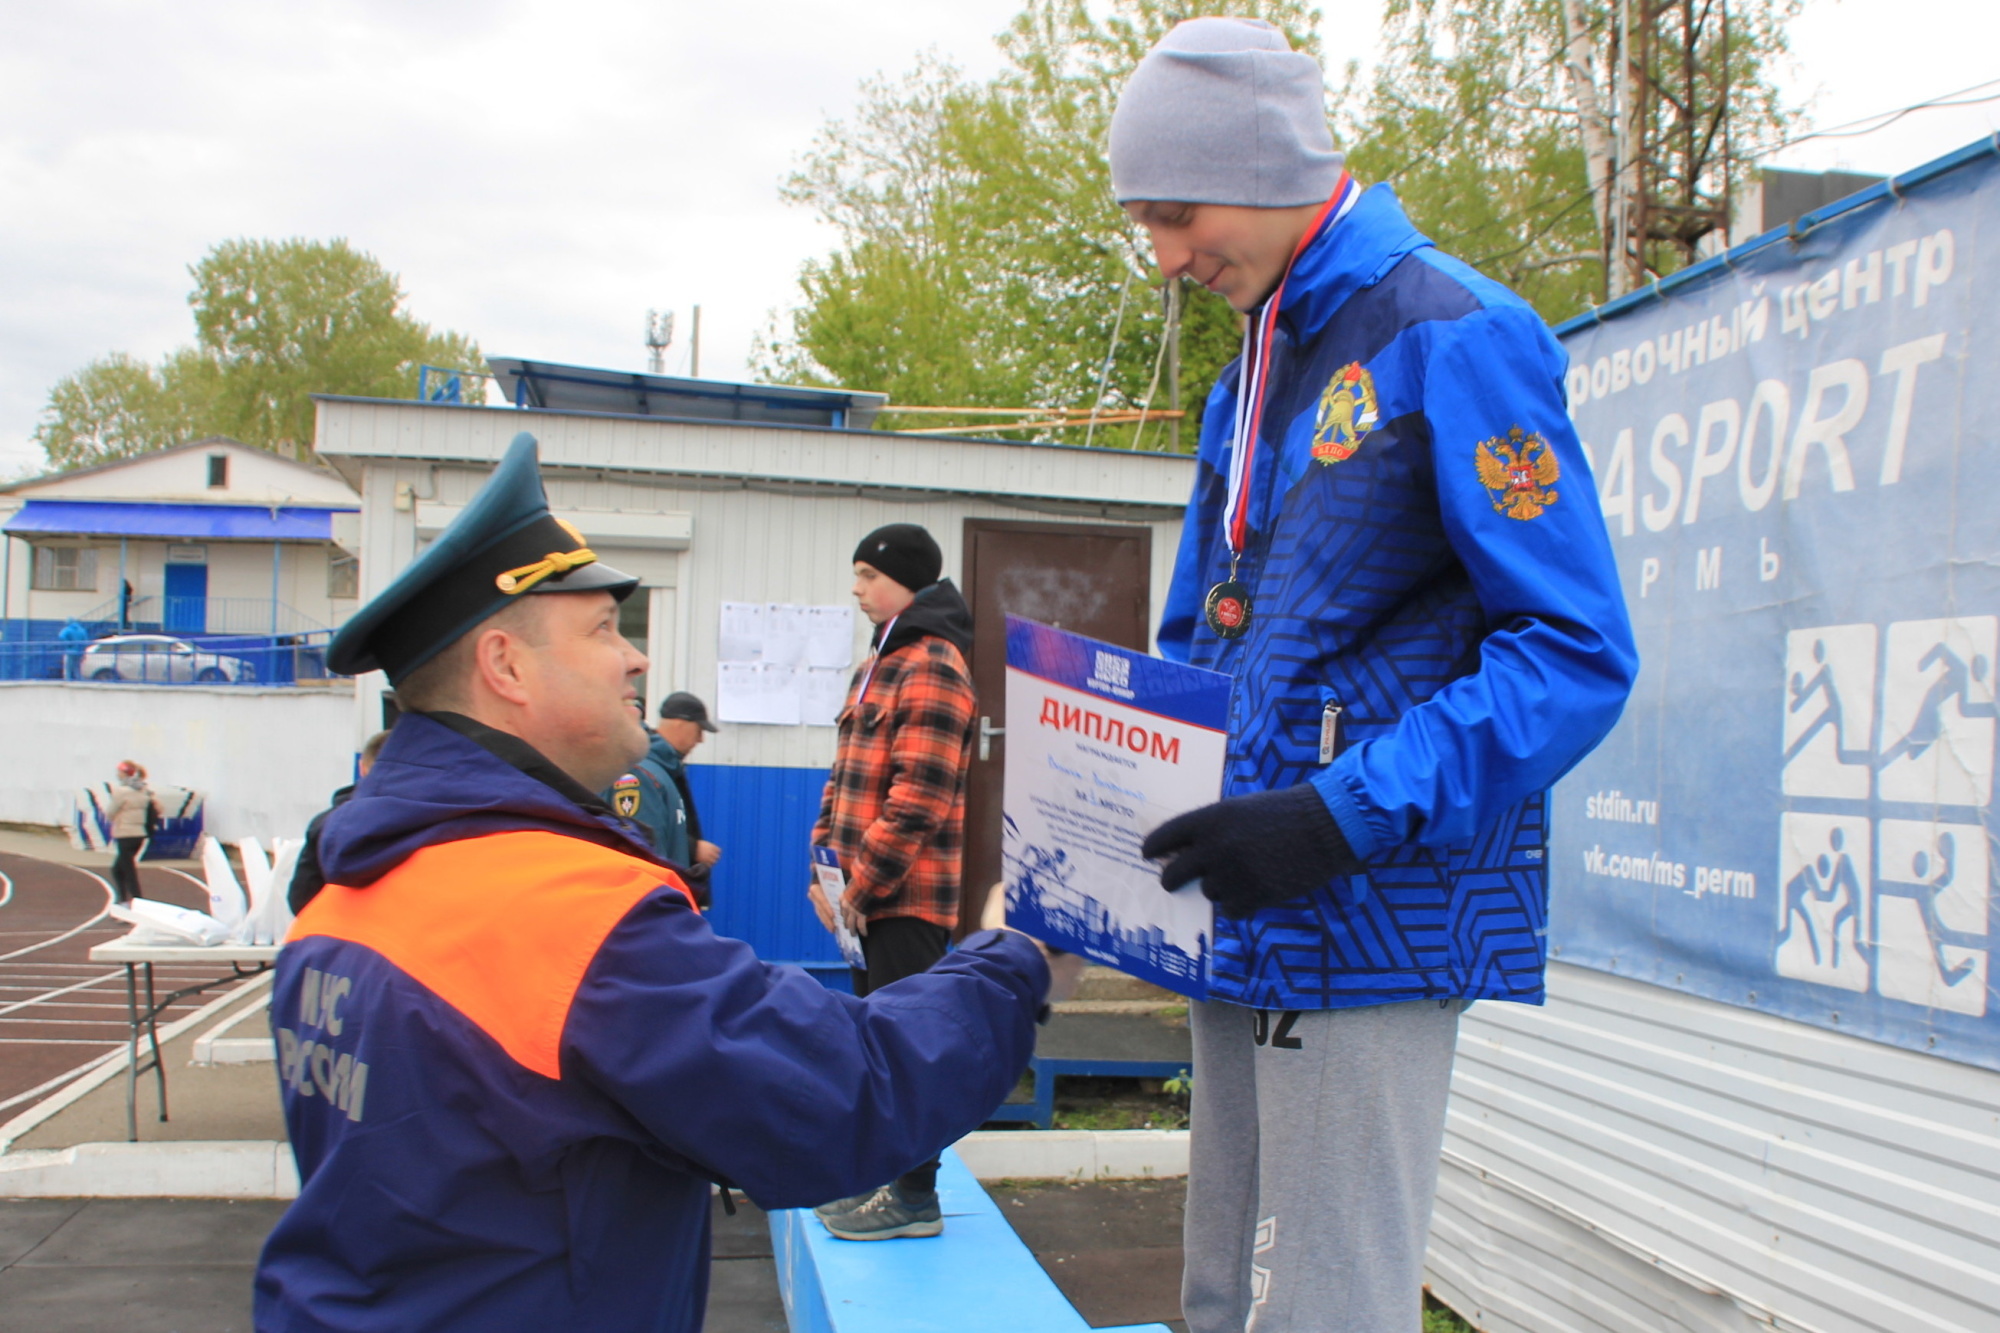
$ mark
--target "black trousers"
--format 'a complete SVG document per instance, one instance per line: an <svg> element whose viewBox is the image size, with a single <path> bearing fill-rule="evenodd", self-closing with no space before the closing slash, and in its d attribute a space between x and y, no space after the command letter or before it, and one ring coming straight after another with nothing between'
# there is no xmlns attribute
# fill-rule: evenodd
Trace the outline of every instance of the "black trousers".
<svg viewBox="0 0 2000 1333"><path fill-rule="evenodd" d="M147 839L143 837L119 837L116 841L118 849L111 871L118 901L123 902L143 896L136 864L139 851Z"/></svg>
<svg viewBox="0 0 2000 1333"><path fill-rule="evenodd" d="M892 917L869 921L868 932L862 939L863 952L868 964L868 970L850 969L854 993L861 997L901 979L924 972L945 956L950 937L948 929L914 917ZM897 1183L905 1195L922 1195L934 1192L939 1161L934 1158L899 1177Z"/></svg>

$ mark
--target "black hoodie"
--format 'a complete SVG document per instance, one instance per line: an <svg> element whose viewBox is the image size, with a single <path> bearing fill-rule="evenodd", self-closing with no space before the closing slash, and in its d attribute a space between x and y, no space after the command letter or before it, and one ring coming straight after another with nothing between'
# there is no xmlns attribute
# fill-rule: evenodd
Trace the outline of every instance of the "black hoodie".
<svg viewBox="0 0 2000 1333"><path fill-rule="evenodd" d="M873 641L878 652L884 656L926 635L933 635L952 643L969 663L971 656L973 621L971 611L950 579L941 579L916 593L913 604L887 624L889 632L885 642L882 627L877 628Z"/></svg>

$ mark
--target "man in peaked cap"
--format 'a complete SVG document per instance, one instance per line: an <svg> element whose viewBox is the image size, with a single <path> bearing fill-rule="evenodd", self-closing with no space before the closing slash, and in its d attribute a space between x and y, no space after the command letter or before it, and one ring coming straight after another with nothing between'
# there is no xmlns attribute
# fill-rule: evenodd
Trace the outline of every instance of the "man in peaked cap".
<svg viewBox="0 0 2000 1333"><path fill-rule="evenodd" d="M277 963L272 1009L283 1100L301 1191L266 1243L256 1278L256 1327L265 1330L698 1330L704 1317L712 1181L741 1188L765 1208L812 1206L908 1170L983 1121L1024 1069L1051 972L1038 945L1009 931L979 933L937 967L863 1000L830 992L798 969L762 965L744 944L713 935L676 874L594 795L645 749L632 684L648 663L617 631L617 601L635 582L598 561L580 534L548 513L532 438L520 435L478 497L435 544L338 634L329 660L347 672L384 668L406 707L373 768L323 826L319 850L327 884L299 916Z"/></svg>
<svg viewBox="0 0 2000 1333"><path fill-rule="evenodd" d="M1162 655L1230 674L1234 683L1222 799L1161 824L1142 845L1170 890L1195 881L1216 906L1207 1002L1190 1006L1195 1079L1182 1306L1191 1333L1414 1333L1459 1014L1470 1000L1543 1001L1548 788L1608 732L1630 691L1637 661L1609 540L1562 392L1567 358L1521 298L1436 248L1413 228L1387 184L1360 187L1328 133L1322 70L1268 22L1210 16L1176 25L1143 60L1122 90L1108 134L1113 192L1149 236L1165 279L1199 281L1248 318L1243 357L1223 373L1204 411L1194 486L1158 638Z"/></svg>

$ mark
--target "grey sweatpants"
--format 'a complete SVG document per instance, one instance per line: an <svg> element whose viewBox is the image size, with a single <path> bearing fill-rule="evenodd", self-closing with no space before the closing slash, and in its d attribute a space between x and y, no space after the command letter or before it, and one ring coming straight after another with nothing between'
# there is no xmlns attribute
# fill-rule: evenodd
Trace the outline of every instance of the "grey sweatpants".
<svg viewBox="0 0 2000 1333"><path fill-rule="evenodd" d="M1190 1333L1418 1333L1422 1277L1461 1001L1452 1000L1302 1012L1256 1010L1217 1002L1190 1005L1193 1044L1192 1151L1185 1225L1184 1313Z"/></svg>

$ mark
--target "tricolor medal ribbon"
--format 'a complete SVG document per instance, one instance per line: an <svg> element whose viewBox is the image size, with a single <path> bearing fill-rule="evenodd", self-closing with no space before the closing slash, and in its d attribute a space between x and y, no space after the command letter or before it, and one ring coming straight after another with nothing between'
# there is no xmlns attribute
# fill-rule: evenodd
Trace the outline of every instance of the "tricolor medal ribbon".
<svg viewBox="0 0 2000 1333"><path fill-rule="evenodd" d="M1270 347L1286 281L1301 255L1328 229L1351 210L1361 193L1349 173L1343 171L1330 197L1298 243L1275 290L1246 325L1239 374L1234 437L1231 446L1223 536L1230 554L1230 577L1212 587L1205 601L1205 615L1210 628L1220 637L1233 640L1247 632L1253 611L1249 590L1236 579L1237 566L1247 543L1249 488L1267 388Z"/></svg>

